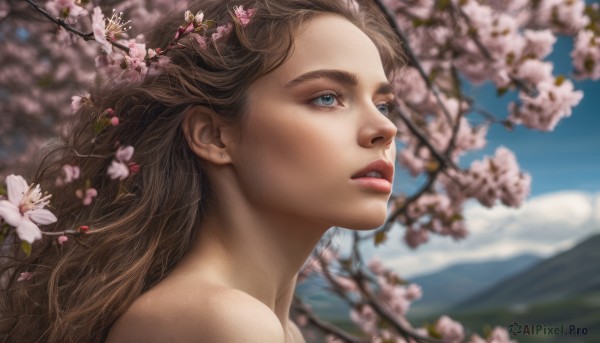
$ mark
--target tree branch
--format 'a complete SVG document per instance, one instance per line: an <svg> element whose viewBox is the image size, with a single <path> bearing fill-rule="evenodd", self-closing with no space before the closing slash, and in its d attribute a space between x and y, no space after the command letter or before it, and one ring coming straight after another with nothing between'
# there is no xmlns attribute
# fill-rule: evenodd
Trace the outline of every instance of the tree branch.
<svg viewBox="0 0 600 343"><path fill-rule="evenodd" d="M294 298L293 308L307 317L310 323L325 333L334 335L339 338L348 343L368 343L369 339L357 337L349 334L340 328L330 323L324 321L315 316L313 312L304 305L299 298L295 297Z"/></svg>
<svg viewBox="0 0 600 343"><path fill-rule="evenodd" d="M44 9L40 7L37 3L32 0L24 0L27 2L36 10L43 15L48 19L68 31L76 35L82 37L86 41L92 40L95 41L94 37L93 32L85 33L78 30L60 18L54 17ZM111 45L112 45L128 53L129 52L129 48L115 41L110 41Z"/></svg>

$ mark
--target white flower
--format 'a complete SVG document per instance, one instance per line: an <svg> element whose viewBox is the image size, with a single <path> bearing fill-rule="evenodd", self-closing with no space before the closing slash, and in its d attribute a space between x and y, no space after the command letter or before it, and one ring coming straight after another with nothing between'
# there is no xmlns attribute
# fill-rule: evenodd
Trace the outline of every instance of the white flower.
<svg viewBox="0 0 600 343"><path fill-rule="evenodd" d="M112 53L112 46L106 38L106 32L105 19L100 7L95 7L94 12L92 16L92 27L95 41L101 44L103 50L107 53Z"/></svg>
<svg viewBox="0 0 600 343"><path fill-rule="evenodd" d="M42 233L36 224L45 225L56 222L57 218L49 210L42 208L49 203L50 195L43 196L39 186L28 185L22 177L17 175L9 175L6 180L8 195L8 200L0 200L0 215L6 223L16 228L16 232L21 240L31 243L42 237Z"/></svg>

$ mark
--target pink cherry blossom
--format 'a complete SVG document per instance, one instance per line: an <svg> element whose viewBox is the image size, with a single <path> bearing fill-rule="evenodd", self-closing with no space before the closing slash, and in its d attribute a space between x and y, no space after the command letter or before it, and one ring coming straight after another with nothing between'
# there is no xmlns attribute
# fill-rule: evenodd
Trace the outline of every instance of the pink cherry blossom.
<svg viewBox="0 0 600 343"><path fill-rule="evenodd" d="M231 32L232 28L232 24L228 22L226 25L219 25L217 28L217 32L213 33L211 37L214 42L215 42L227 35Z"/></svg>
<svg viewBox="0 0 600 343"><path fill-rule="evenodd" d="M64 235L62 235L57 238L57 242L59 245L63 245L67 240L68 242L68 237Z"/></svg>
<svg viewBox="0 0 600 343"><path fill-rule="evenodd" d="M495 327L490 334L489 338L489 342L494 343L518 343L515 341L510 339L509 333L506 329L499 327Z"/></svg>
<svg viewBox="0 0 600 343"><path fill-rule="evenodd" d="M575 39L574 49L571 54L575 71L575 76L580 79L589 78L593 80L597 80L600 79L600 39L592 30L583 30L578 33Z"/></svg>
<svg viewBox="0 0 600 343"><path fill-rule="evenodd" d="M85 103L90 102L89 98L91 94L87 93L86 95L82 96L72 96L71 99L72 99L71 106L72 112L74 113L78 111L83 107Z"/></svg>
<svg viewBox="0 0 600 343"><path fill-rule="evenodd" d="M35 273L29 272L21 272L17 280L17 282L21 282L30 280L33 278L34 274Z"/></svg>
<svg viewBox="0 0 600 343"><path fill-rule="evenodd" d="M135 149L131 146L122 146L118 148L115 154L115 158L112 162L107 171L111 179L118 179L122 180L129 176L130 171L127 162L129 162L132 157Z"/></svg>
<svg viewBox="0 0 600 343"><path fill-rule="evenodd" d="M370 334L375 334L377 331L377 316L372 308L368 305L363 305L358 308L353 308L350 313L350 317L353 322L365 333Z"/></svg>
<svg viewBox="0 0 600 343"><path fill-rule="evenodd" d="M6 182L8 194L8 200L0 200L0 215L8 225L15 227L19 239L32 243L43 237L38 225L46 225L56 222L57 218L48 210L43 208L49 203L50 195L43 195L39 186L28 185L24 179L20 176L11 174L6 178Z"/></svg>
<svg viewBox="0 0 600 343"><path fill-rule="evenodd" d="M106 38L106 27L105 18L102 12L100 7L95 7L92 17L92 27L94 38L101 46L103 50L107 53L112 53L112 46Z"/></svg>
<svg viewBox="0 0 600 343"><path fill-rule="evenodd" d="M331 335L327 335L325 339L325 343L342 343L345 341L335 336Z"/></svg>
<svg viewBox="0 0 600 343"><path fill-rule="evenodd" d="M47 1L46 6L47 10L52 14L57 17L59 17L75 19L81 16L84 16L88 14L87 10L80 6L76 0L52 0L48 2Z"/></svg>
<svg viewBox="0 0 600 343"><path fill-rule="evenodd" d="M531 178L529 174L520 171L515 155L505 147L500 147L496 150L494 158L487 157L482 160L474 161L463 179L458 178L465 188L464 191L470 196L474 196L482 204L487 207L493 206L497 200L501 200L504 205L516 207L519 206L530 191Z"/></svg>
<svg viewBox="0 0 600 343"><path fill-rule="evenodd" d="M553 65L548 62L544 62L537 59L527 59L519 66L515 75L520 79L530 84L536 85L544 81L553 80L552 73Z"/></svg>
<svg viewBox="0 0 600 343"><path fill-rule="evenodd" d="M556 37L549 28L544 30L525 30L524 35L527 42L526 46L524 47L523 54L526 55L532 55L538 59L542 59L549 55L552 51L554 45L556 41Z"/></svg>
<svg viewBox="0 0 600 343"><path fill-rule="evenodd" d="M73 166L68 164L64 164L62 168L62 171L64 175L64 177L57 177L56 182L56 186L62 186L66 184L70 183L74 180L78 179L80 175L80 168L77 166Z"/></svg>
<svg viewBox="0 0 600 343"><path fill-rule="evenodd" d="M570 116L572 112L572 107L576 106L583 97L583 92L574 90L573 83L569 80L553 79L541 81L537 85L538 94L530 95L523 91L519 92L520 106L515 106L513 102L509 108L511 112L509 119L511 122L524 125L531 128L547 131L552 131L561 118Z"/></svg>
<svg viewBox="0 0 600 343"><path fill-rule="evenodd" d="M375 257L373 257L368 263L367 265L369 269L372 272L376 275L381 275L385 272L385 268L383 264L379 258Z"/></svg>
<svg viewBox="0 0 600 343"><path fill-rule="evenodd" d="M341 276L333 276L333 278L338 287L340 287L343 291L348 292L355 292L359 290L357 283L352 279L347 277Z"/></svg>
<svg viewBox="0 0 600 343"><path fill-rule="evenodd" d="M415 230L410 227L406 229L404 239L408 246L414 249L415 248L422 244L426 243L429 239L429 234L427 230L423 229L421 229Z"/></svg>
<svg viewBox="0 0 600 343"><path fill-rule="evenodd" d="M567 34L575 32L581 29L589 23L589 18L583 14L586 5L584 0L572 0L568 1L558 0L543 0L538 3L537 12L532 17L535 24L542 26L551 26L557 31L561 33Z"/></svg>
<svg viewBox="0 0 600 343"><path fill-rule="evenodd" d="M243 10L243 5L239 5L241 6L235 6L234 9L234 13L237 19L240 23L242 27L244 27L249 23L251 18L255 11L254 7L247 10Z"/></svg>
<svg viewBox="0 0 600 343"><path fill-rule="evenodd" d="M93 200L97 195L98 194L96 189L91 187L84 191L80 189L76 190L76 196L81 199L84 206L89 206Z"/></svg>
<svg viewBox="0 0 600 343"><path fill-rule="evenodd" d="M437 320L435 327L436 331L442 336L443 342L448 343L457 343L461 342L464 338L464 328L460 323L455 321L451 319L448 316L444 315Z"/></svg>

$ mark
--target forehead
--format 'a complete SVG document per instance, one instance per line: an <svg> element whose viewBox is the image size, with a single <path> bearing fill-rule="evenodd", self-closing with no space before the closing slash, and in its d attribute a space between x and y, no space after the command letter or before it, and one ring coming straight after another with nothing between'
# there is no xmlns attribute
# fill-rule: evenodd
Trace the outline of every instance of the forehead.
<svg viewBox="0 0 600 343"><path fill-rule="evenodd" d="M264 81L278 82L281 87L288 81L304 73L319 69L335 69L344 70L357 75L359 80L374 83L387 80L378 50L372 40L360 29L344 17L333 14L320 14L301 24L294 36L293 49L288 59L280 66L272 72L267 74Z"/></svg>

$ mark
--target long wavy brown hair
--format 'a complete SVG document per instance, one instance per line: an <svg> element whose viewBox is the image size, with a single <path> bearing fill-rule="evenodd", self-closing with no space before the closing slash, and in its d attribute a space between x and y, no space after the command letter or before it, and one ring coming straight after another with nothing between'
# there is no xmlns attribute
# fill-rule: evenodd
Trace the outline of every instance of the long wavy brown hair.
<svg viewBox="0 0 600 343"><path fill-rule="evenodd" d="M253 81L281 65L293 50L293 35L300 25L320 13L334 13L345 17L365 32L376 44L388 77L403 64L400 43L376 7L363 2L359 11L352 8L354 1L340 0L271 0L243 1L200 1L188 8L193 14L202 9L206 18L222 23L235 22L231 34L219 45L210 44L205 49L190 41L184 49L174 49L168 52L171 62L159 75L148 77L140 84L123 84L94 90L92 102L79 111L74 122L65 135L51 147L35 173L34 181L53 194L50 206L59 221L43 230L57 232L85 225L90 228L87 234L71 237L62 246L48 236L34 244L32 254L27 258L17 244L2 246L0 310L0 336L4 342L100 342L104 340L112 323L143 293L162 280L182 258L193 240L212 195L199 159L189 148L182 132L181 125L185 112L195 106L206 106L225 118L235 121L243 120L246 109L246 90ZM74 194L79 184L69 184L55 189L55 181L64 164L79 165L83 179L100 194L85 208ZM121 181L111 179L106 172L114 156L116 144L135 146L134 159L141 167L138 172ZM174 13L161 20L158 28L148 36L147 47L166 46L182 21L182 13ZM119 125L94 134L99 112L111 107L121 120ZM233 6L256 9L250 22L245 28L235 21ZM16 282L22 272L35 273L30 281Z"/></svg>

